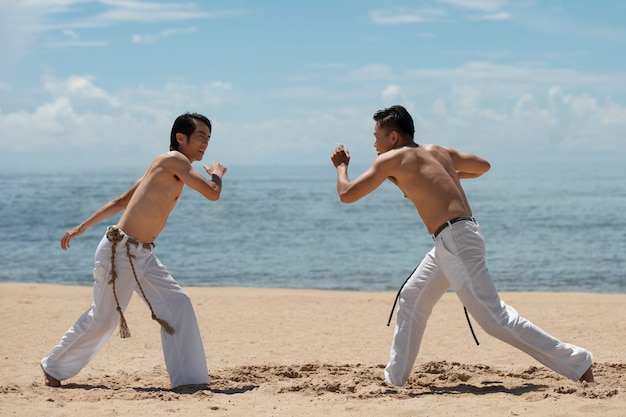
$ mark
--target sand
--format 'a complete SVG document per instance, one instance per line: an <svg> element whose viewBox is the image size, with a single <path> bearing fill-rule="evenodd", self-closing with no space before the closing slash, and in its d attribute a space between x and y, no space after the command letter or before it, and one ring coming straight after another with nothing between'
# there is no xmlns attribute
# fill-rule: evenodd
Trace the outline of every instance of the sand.
<svg viewBox="0 0 626 417"><path fill-rule="evenodd" d="M39 361L91 302L91 287L32 284L0 283L0 317L2 325L0 344L0 416L8 416L292 416L530 416L626 416L626 295L567 293L502 293L502 298L530 320L562 340L585 347L594 353L596 383L577 383L560 376L514 348L487 335L473 323L480 345L475 345L460 303L452 293L445 295L434 311L409 383L400 389L386 384L382 378L394 326L385 326L396 293L238 288L186 288L193 301L201 327L211 379L211 389L171 389L163 361L158 327L139 298L135 295L126 314L133 338L123 340L115 335L89 365L60 388L45 387Z"/></svg>

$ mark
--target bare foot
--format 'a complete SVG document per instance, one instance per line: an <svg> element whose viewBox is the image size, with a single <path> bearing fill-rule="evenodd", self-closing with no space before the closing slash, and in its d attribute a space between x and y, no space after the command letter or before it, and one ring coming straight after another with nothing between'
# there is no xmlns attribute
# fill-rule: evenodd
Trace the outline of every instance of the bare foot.
<svg viewBox="0 0 626 417"><path fill-rule="evenodd" d="M176 392L191 392L191 393L204 390L209 390L210 388L209 384L207 383L205 384L191 384L181 385L173 388L172 390Z"/></svg>
<svg viewBox="0 0 626 417"><path fill-rule="evenodd" d="M580 377L579 382L594 382L594 377L591 365L584 374Z"/></svg>
<svg viewBox="0 0 626 417"><path fill-rule="evenodd" d="M44 370L43 366L40 367L42 368L44 375L45 385L51 387L60 387L61 385L61 381L60 381L55 378L51 376Z"/></svg>

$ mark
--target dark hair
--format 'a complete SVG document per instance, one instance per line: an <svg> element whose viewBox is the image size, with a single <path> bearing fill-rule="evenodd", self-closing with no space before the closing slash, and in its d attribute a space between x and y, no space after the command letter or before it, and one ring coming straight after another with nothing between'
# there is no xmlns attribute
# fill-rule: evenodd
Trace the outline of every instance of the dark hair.
<svg viewBox="0 0 626 417"><path fill-rule="evenodd" d="M388 108L377 111L372 118L378 123L380 127L392 131L397 131L403 137L413 140L415 131L413 119L407 110L403 106L395 105Z"/></svg>
<svg viewBox="0 0 626 417"><path fill-rule="evenodd" d="M190 137L196 129L197 123L198 121L207 125L210 132L212 129L211 121L204 115L197 113L184 113L176 118L172 127L170 138L170 150L178 150L178 142L176 139L176 133L182 133L186 136L188 141Z"/></svg>

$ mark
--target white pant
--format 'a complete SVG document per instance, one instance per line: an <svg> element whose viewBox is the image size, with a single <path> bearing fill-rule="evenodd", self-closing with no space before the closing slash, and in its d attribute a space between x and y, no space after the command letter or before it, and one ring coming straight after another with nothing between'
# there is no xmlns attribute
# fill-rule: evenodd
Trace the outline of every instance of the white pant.
<svg viewBox="0 0 626 417"><path fill-rule="evenodd" d="M174 329L174 335L169 335L161 328L162 346L166 365L172 386L176 387L189 384L207 384L209 380L205 354L195 314L189 297L150 249L146 249L140 246L131 245L131 252L137 277L145 294L153 309L156 316L168 322ZM104 345L120 322L112 287L109 283L111 276L111 244L105 236L101 241L95 253L93 303L64 335L59 343L40 361L46 373L59 380L65 380L74 376L87 364ZM115 265L118 276L115 287L121 309L125 310L134 291L141 295L134 278L126 252L125 243L129 236L125 236L117 246ZM160 327L156 320L153 325Z"/></svg>
<svg viewBox="0 0 626 417"><path fill-rule="evenodd" d="M401 291L397 316L397 323L391 347L390 360L384 371L386 381L397 386L402 386L407 382L418 353L426 324L435 304L451 286L470 314L487 333L523 351L553 370L573 380L578 380L592 364L592 354L585 349L561 342L519 315L517 311L501 301L485 263L485 244L478 224L473 221L461 221L448 227L435 239L435 247L427 254Z"/></svg>

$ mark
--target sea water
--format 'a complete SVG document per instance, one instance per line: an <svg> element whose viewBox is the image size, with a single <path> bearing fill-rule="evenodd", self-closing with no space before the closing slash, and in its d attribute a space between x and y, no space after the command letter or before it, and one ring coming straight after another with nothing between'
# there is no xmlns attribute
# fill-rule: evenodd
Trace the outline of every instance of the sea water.
<svg viewBox="0 0 626 417"><path fill-rule="evenodd" d="M334 169L330 163L324 166L302 166L229 167L220 201L211 202L186 187L157 242L155 252L182 286L226 286L304 288L395 292L433 244L414 207L391 182L385 182L377 191L352 204L341 204L336 194ZM626 184L622 164L599 164L584 170L544 167L531 170L498 166L479 179L462 180L487 243L487 265L499 291L534 291L626 293ZM106 172L0 174L0 282L17 282L92 285L93 253L108 224L116 224L119 214L96 226L72 241L70 250L63 252L58 241L65 232L132 185L142 172L126 170ZM350 166L350 176L358 175L366 166Z"/></svg>

